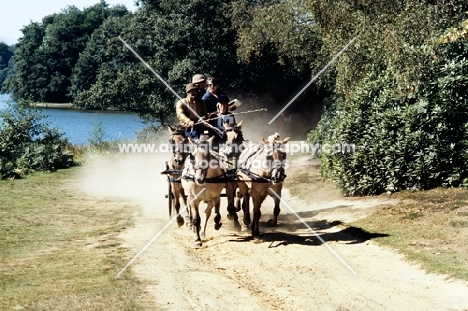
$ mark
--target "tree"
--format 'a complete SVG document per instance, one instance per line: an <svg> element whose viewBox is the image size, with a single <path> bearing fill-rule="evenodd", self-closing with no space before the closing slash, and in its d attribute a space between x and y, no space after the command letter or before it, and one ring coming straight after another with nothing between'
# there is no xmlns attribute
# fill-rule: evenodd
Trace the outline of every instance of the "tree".
<svg viewBox="0 0 468 311"><path fill-rule="evenodd" d="M12 77L5 88L13 94L14 99L28 99L34 101L57 102L70 102L71 98L68 94L71 83L70 78L74 67L81 53L84 49L91 35L103 22L109 16L121 16L128 13L125 7L119 6L109 9L105 1L101 2L82 11L73 6L69 6L60 13L44 17L41 24L37 23L31 23L22 30L24 35L19 41L17 52L14 57L15 63Z"/></svg>
<svg viewBox="0 0 468 311"><path fill-rule="evenodd" d="M241 79L238 73L242 67L238 65L234 47L235 35L228 19L222 15L227 1L215 0L208 3L201 1L138 1L142 8L136 12L122 30L121 35L142 58L180 94L184 96L184 87L195 73L213 74L222 81L229 81L225 86L229 88ZM154 117L161 120L174 115L175 96L124 46L115 37L108 40L108 50L118 57L117 62L110 61L101 65L95 83L76 100L86 105L107 107L116 105L128 109L151 112ZM131 62L125 59L122 54L132 58Z"/></svg>
<svg viewBox="0 0 468 311"><path fill-rule="evenodd" d="M45 120L46 118L38 111L30 109L25 109L16 105L11 104L5 109L0 111L0 180L5 178L18 177L27 173L31 170L52 170L62 168L67 168L73 164L73 154L69 143L57 129L49 126Z"/></svg>
<svg viewBox="0 0 468 311"><path fill-rule="evenodd" d="M14 48L13 46L9 46L2 42L0 42L0 88L1 90L2 85L11 69L12 64L10 62L11 57L13 56Z"/></svg>
<svg viewBox="0 0 468 311"><path fill-rule="evenodd" d="M16 46L17 48L15 55L13 56L14 64L13 70L4 83L4 91L11 93L13 99L17 101L21 99L41 101L45 98L45 92L47 84L47 80L46 75L47 65L44 63L46 59L40 47L42 43L44 32L43 26L51 22L53 18L52 16L43 20L43 24L33 22L26 26L22 29L23 35Z"/></svg>
<svg viewBox="0 0 468 311"><path fill-rule="evenodd" d="M82 101L83 97L81 93L89 89L96 83L100 70L107 67L116 68L130 61L131 59L128 53L124 53L115 47L120 46L120 42L117 38L125 27L128 25L128 17L131 16L127 14L123 16L110 16L104 21L102 25L93 32L90 39L87 43L85 48L79 57L73 69L71 77L70 95L77 106L86 106Z"/></svg>

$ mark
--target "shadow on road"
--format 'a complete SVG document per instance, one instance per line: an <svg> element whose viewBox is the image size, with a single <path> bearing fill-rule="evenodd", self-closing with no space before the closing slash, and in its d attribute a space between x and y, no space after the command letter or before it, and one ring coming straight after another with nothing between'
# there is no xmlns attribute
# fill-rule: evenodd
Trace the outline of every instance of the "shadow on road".
<svg viewBox="0 0 468 311"><path fill-rule="evenodd" d="M298 221L298 223L292 224L288 224L287 228L275 227L267 230L276 230L272 232L263 232L261 239L262 242L270 242L269 247L288 246L286 245L295 244L311 246L316 246L324 244L319 238L326 242L330 242L332 241L347 244L357 244L365 242L371 239L389 236L388 234L382 233L369 232L357 227L349 226L338 231L332 232L325 232L327 230L342 224L342 222L338 221L316 220L318 221L308 222L308 225L312 228L314 232L312 232L306 228L302 222ZM252 241L253 237L237 237L234 239L230 239L231 242L241 242ZM266 222L261 222L260 224L261 228L266 228ZM302 233L297 232L301 228ZM288 232L281 230L285 228Z"/></svg>

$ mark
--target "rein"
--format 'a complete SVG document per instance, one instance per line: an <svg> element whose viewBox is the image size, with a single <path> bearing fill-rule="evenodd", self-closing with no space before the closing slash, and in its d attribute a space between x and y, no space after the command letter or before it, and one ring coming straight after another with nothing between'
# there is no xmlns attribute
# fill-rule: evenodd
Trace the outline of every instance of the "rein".
<svg viewBox="0 0 468 311"><path fill-rule="evenodd" d="M258 112L267 111L267 109L265 108L261 108L259 109L251 110L243 112L236 112L238 113L231 112L232 115L243 114ZM215 120L219 117L217 116L218 117L210 118L203 121L210 121ZM194 124L198 124L204 122L202 121L198 121L198 122Z"/></svg>

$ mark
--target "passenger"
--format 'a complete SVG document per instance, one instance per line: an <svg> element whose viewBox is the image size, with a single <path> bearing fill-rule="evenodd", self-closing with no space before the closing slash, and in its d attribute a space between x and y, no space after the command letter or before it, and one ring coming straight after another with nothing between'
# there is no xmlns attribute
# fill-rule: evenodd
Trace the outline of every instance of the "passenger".
<svg viewBox="0 0 468 311"><path fill-rule="evenodd" d="M236 123L234 115L228 110L228 99L226 95L222 95L218 97L219 101L216 105L217 110L208 115L208 119L211 125L212 126L219 129L220 131L224 131L224 123L231 125ZM215 136L213 143L213 150L219 151L220 146L224 143L223 138L215 133L211 133Z"/></svg>
<svg viewBox="0 0 468 311"><path fill-rule="evenodd" d="M187 127L186 137L198 138L206 129L205 125L202 123L197 123L207 116L206 108L204 103L201 99L197 98L198 91L198 87L193 83L186 84L186 91L187 97L178 101L176 104L176 115L181 125Z"/></svg>
<svg viewBox="0 0 468 311"><path fill-rule="evenodd" d="M192 77L192 83L193 83L197 86L198 90L197 98L202 99L205 93L205 78L204 76L200 74L197 74Z"/></svg>
<svg viewBox="0 0 468 311"><path fill-rule="evenodd" d="M215 127L223 131L224 129L223 123L231 124L235 124L235 118L233 114L229 111L229 101L227 97L228 96L222 95L218 98L219 102L216 105L216 111L208 115L208 119L210 120L210 124Z"/></svg>
<svg viewBox="0 0 468 311"><path fill-rule="evenodd" d="M202 98L202 99L205 103L207 110L208 114L213 113L217 111L217 103L220 102L219 97L224 96L227 100L229 103L229 100L226 94L223 90L220 89L219 83L216 78L211 77L207 79L207 89Z"/></svg>

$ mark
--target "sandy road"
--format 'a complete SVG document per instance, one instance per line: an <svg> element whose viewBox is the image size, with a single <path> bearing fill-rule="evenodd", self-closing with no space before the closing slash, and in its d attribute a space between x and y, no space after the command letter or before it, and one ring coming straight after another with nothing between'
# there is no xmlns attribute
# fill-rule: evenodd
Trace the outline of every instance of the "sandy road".
<svg viewBox="0 0 468 311"><path fill-rule="evenodd" d="M147 285L147 292L161 309L174 310L468 310L468 285L464 282L448 279L444 276L427 274L418 267L405 262L401 256L390 250L379 247L372 242L372 237L381 234L377 231L367 235L353 234L338 223L362 217L373 207L382 203L381 199L344 200L306 203L291 197L286 190L283 195L284 202L312 227L313 233L283 204L278 227L269 228L265 225L272 212L272 200L267 198L262 209L261 229L263 233L263 240L259 242L250 239L250 232L235 232L226 217L225 205L222 206L222 229L214 231L212 218L208 226L206 239L201 249L192 249L193 233L186 227L178 228L175 223L162 233L130 267ZM88 194L110 198L126 198L138 203L141 209L135 210L136 226L123 233L124 245L136 255L168 223L167 200L163 197L167 190L167 184L164 176L160 175L165 158L153 155L121 155L96 159L85 166L81 177L83 188ZM324 246L317 236L328 242Z"/></svg>

